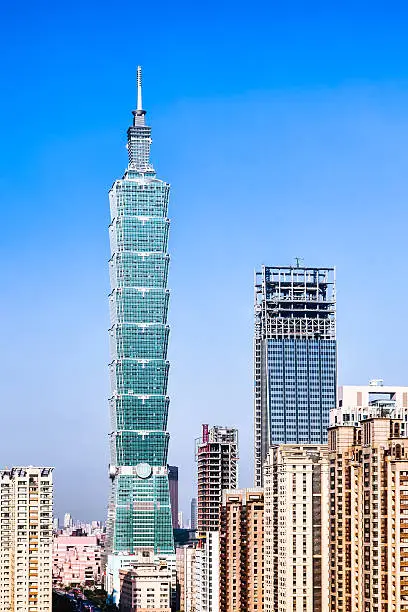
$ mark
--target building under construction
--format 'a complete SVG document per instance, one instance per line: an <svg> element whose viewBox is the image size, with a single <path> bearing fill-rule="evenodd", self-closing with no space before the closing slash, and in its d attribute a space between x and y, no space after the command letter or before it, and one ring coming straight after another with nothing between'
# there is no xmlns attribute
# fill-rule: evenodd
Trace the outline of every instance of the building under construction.
<svg viewBox="0 0 408 612"><path fill-rule="evenodd" d="M205 423L202 427L202 437L196 440L196 458L198 465L197 525L198 531L202 533L210 531L216 531L219 527L219 514L222 501L222 491L228 489L236 489L238 484L238 433L237 429L218 426L210 428Z"/></svg>
<svg viewBox="0 0 408 612"><path fill-rule="evenodd" d="M327 429L329 421L329 411L336 406L336 333L335 300L335 268L315 268L294 266L272 267L263 266L261 271L255 273L254 391L255 443L254 447L255 463L255 484L261 487L263 483L263 465L271 444L290 443L322 444L327 442Z"/></svg>

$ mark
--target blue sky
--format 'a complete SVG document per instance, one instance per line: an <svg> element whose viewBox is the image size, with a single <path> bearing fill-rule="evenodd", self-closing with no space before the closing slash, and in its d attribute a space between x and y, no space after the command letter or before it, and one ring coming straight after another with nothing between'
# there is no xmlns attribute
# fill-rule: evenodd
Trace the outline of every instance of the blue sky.
<svg viewBox="0 0 408 612"><path fill-rule="evenodd" d="M1 8L0 180L3 228L0 244L3 283L1 368L2 434L0 464L54 464L56 514L69 511L80 519L105 518L108 489L108 267L108 188L126 167L125 137L135 99L135 67L144 65L144 101L153 130L153 157L159 176L171 182L171 368L170 461L180 467L181 505L187 515L195 470L194 443L202 422L239 426L241 485L252 484L252 334L253 270L262 264L288 264L300 255L308 265L337 265L339 365L340 384L358 384L379 376L391 384L408 384L406 348L408 343L406 263L407 237L408 43L405 30L408 10L403 3L334 2L186 3L74 2L69 3L25 2Z"/></svg>

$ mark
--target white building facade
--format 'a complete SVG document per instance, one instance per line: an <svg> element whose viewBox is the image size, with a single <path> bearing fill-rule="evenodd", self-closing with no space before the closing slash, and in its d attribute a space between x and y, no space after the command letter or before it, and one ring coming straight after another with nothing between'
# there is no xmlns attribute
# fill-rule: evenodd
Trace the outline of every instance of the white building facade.
<svg viewBox="0 0 408 612"><path fill-rule="evenodd" d="M383 379L375 379L370 381L368 385L350 386L341 386L338 390L338 399L337 407L330 410L330 426L343 425L357 426L361 421L371 418L388 417L396 419L402 419L403 423L408 423L408 386L396 386L384 385Z"/></svg>
<svg viewBox="0 0 408 612"><path fill-rule="evenodd" d="M195 585L195 612L219 612L220 589L220 536L218 531L212 531L201 535L195 554L194 587Z"/></svg>

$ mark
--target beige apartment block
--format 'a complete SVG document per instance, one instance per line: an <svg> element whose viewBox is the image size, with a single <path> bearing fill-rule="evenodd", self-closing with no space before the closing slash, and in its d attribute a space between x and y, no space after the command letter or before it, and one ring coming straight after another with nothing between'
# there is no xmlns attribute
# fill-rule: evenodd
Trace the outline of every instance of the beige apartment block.
<svg viewBox="0 0 408 612"><path fill-rule="evenodd" d="M330 603L331 612L401 612L408 609L408 439L402 436L404 420L378 417L362 420L361 425L339 426L329 428L330 494L330 569L331 574Z"/></svg>
<svg viewBox="0 0 408 612"><path fill-rule="evenodd" d="M402 419L404 423L404 429L408 420L408 386L398 386L384 385L383 379L375 379L370 381L368 385L350 386L339 386L338 393L337 406L330 411L330 426L341 425L356 425L360 422L369 418L378 417L386 417Z"/></svg>
<svg viewBox="0 0 408 612"><path fill-rule="evenodd" d="M264 497L263 489L259 488L224 491L221 510L220 531L220 612L261 612L263 608L263 577L264 554L263 531Z"/></svg>
<svg viewBox="0 0 408 612"><path fill-rule="evenodd" d="M52 467L28 467L17 467L0 471L0 501L1 505L0 522L0 612L52 612L52 530L53 496Z"/></svg>
<svg viewBox="0 0 408 612"><path fill-rule="evenodd" d="M140 552L138 562L131 567L125 568L119 570L120 589L120 601L119 608L120 612L171 612L172 566L165 560L159 560L155 557L153 549L145 549Z"/></svg>
<svg viewBox="0 0 408 612"><path fill-rule="evenodd" d="M264 612L328 612L329 572L328 568L329 556L328 548L329 544L329 466L327 445L295 444L285 444L271 446L264 467L264 489L265 499L264 522L265 561L264 576Z"/></svg>

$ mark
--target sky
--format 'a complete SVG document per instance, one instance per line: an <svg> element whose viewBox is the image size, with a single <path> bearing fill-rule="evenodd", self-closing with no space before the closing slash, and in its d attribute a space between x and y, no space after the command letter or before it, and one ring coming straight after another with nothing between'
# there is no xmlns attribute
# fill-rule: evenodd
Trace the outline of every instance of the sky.
<svg viewBox="0 0 408 612"><path fill-rule="evenodd" d="M261 265L288 265L301 256L306 265L337 266L339 384L366 384L370 378L383 378L387 384L408 385L407 363L408 329L407 319L408 133L408 7L402 2L277 2L136 3L126 2L23 2L3 5L0 27L0 180L2 219L0 254L2 265L2 349L0 353L2 429L0 465L50 465L55 467L55 513L85 520L105 519L108 495L109 295L108 189L126 168L126 132L135 103L135 69L141 63L144 71L144 104L153 133L152 157L159 176L172 184L170 208L171 297L169 463L179 466L181 508L187 518L195 480L194 443L203 423L238 426L240 439L240 485L252 486L253 404L252 394L253 274Z"/></svg>

